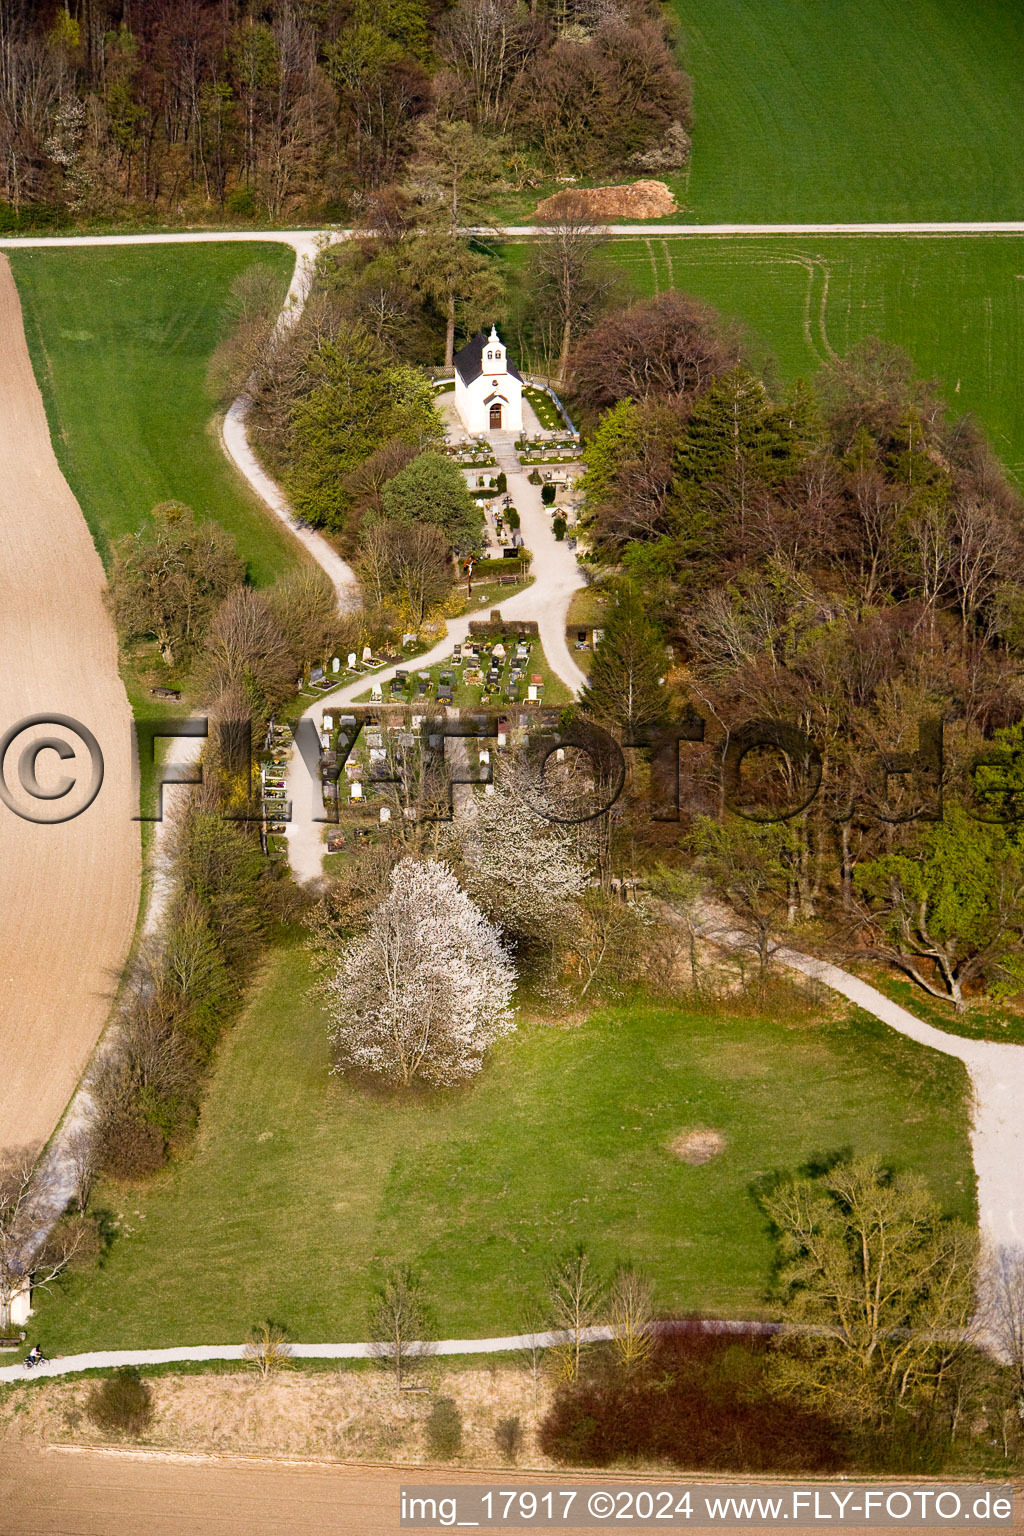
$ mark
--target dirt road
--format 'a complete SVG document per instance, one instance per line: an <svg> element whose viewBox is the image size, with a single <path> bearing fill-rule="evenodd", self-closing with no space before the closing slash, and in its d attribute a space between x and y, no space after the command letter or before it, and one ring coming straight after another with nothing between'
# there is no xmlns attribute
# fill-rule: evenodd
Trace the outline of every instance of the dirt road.
<svg viewBox="0 0 1024 1536"><path fill-rule="evenodd" d="M140 875L139 825L130 819L130 708L118 674L116 635L103 603L104 573L81 512L58 466L24 337L19 300L6 258L0 256L0 737L29 716L63 714L91 730L102 755L103 782L92 804L73 819L50 825L31 822L0 802L0 1149L38 1145L51 1135L106 1021L117 975L130 943L137 911ZM0 764L17 806L37 814L59 814L83 802L94 768L87 742L65 726L19 731ZM45 800L21 787L32 756L25 748L43 738L61 741L59 750L43 749L35 760L37 790L51 797L65 779L75 781L66 795Z"/></svg>

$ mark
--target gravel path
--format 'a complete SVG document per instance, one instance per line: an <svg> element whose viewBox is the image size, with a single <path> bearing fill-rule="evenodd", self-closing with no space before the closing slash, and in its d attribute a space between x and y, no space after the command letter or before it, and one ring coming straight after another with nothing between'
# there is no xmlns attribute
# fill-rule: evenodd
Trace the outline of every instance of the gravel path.
<svg viewBox="0 0 1024 1536"><path fill-rule="evenodd" d="M607 225L602 232L610 238L662 237L702 237L901 236L961 237L996 235L1016 237L1024 236L1024 221L950 221L687 224L655 222ZM0 249L233 241L270 241L290 244L297 250L314 246L318 241L347 239L358 232L349 228L336 227L324 229L284 230L211 230L102 235L31 236L0 238ZM512 238L542 236L551 233L545 225L524 224L500 227L497 234ZM495 236L495 227L482 227L466 232Z"/></svg>
<svg viewBox="0 0 1024 1536"><path fill-rule="evenodd" d="M224 450L256 495L287 528L331 579L338 596L339 609L344 612L358 605L359 592L356 574L323 536L298 521L281 489L261 467L248 441L246 423L251 401L243 392L229 408L221 428L221 439ZM294 325L301 314L311 286L315 258L326 237L313 234L298 234L288 241L296 251L296 264L276 328L279 333Z"/></svg>
<svg viewBox="0 0 1024 1536"><path fill-rule="evenodd" d="M514 434L492 434L497 466L507 474L508 492L520 513L523 539L533 554L533 585L497 605L506 620L537 620L548 665L575 695L586 681L569 650L565 634L565 619L573 592L585 584L575 556L566 543L556 541L551 530L551 521L542 502L540 488L531 484L514 451ZM292 805L292 819L287 829L288 855L293 875L301 884L318 879L322 873L323 849L324 809L320 784L311 780L296 751L287 767L286 794ZM374 673L373 682L389 680L400 667L424 669L449 658L455 643L467 639L470 621L487 613L486 609L447 621L447 636L424 654ZM312 702L302 718L318 721L324 710L349 704L369 690L371 680L365 676Z"/></svg>
<svg viewBox="0 0 1024 1536"><path fill-rule="evenodd" d="M27 1374L21 1362L0 1368L0 1383L44 1377L58 1377L94 1369L211 1361L243 1361L246 1349L241 1344L144 1350L100 1351L54 1359ZM553 1347L567 1336L555 1330L528 1334L483 1338L451 1339L409 1345L410 1353L433 1356L488 1354ZM291 1354L295 1359L379 1359L379 1346L364 1342L289 1345ZM667 1325L723 1333L768 1334L778 1332L779 1324L762 1320L719 1320L703 1318L698 1321ZM581 1338L584 1343L607 1341L615 1335L612 1325L596 1325L582 1331Z"/></svg>
<svg viewBox="0 0 1024 1536"><path fill-rule="evenodd" d="M981 1236L993 1250L1024 1245L1024 1119L1020 1111L1024 1101L1024 1049L1017 1045L964 1039L927 1024L864 981L832 963L785 948L775 951L776 961L826 985L901 1034L943 1054L960 1060L968 1070L973 1090L972 1140ZM727 948L750 949L750 938L731 925L728 915L709 912L702 929L707 940Z"/></svg>

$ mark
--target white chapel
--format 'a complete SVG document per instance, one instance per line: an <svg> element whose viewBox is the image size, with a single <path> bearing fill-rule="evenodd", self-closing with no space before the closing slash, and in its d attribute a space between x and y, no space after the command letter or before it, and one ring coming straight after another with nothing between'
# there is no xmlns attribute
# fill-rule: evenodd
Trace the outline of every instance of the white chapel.
<svg viewBox="0 0 1024 1536"><path fill-rule="evenodd" d="M455 405L460 419L468 432L476 434L492 431L522 432L522 377L508 361L505 347L493 325L488 338L481 331L455 355Z"/></svg>

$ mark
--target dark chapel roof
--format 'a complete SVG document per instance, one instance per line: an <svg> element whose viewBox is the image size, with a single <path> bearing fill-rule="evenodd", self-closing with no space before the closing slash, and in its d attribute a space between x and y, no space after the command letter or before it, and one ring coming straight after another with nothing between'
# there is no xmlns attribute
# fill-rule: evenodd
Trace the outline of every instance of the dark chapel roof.
<svg viewBox="0 0 1024 1536"><path fill-rule="evenodd" d="M454 357L454 366L465 384L469 384L482 375L485 371L482 365L484 351L489 339L482 330L468 342ZM509 374L521 381L522 376L509 360L506 348L506 367Z"/></svg>

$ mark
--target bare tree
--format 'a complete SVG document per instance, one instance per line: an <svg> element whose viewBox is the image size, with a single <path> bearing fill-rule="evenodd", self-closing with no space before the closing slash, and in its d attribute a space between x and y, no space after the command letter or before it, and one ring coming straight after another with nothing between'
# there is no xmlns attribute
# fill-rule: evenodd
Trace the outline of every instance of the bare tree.
<svg viewBox="0 0 1024 1536"><path fill-rule="evenodd" d="M921 506L912 510L904 520L904 568L911 588L920 598L926 609L933 615L944 592L948 589L956 558L952 513L943 501L929 499Z"/></svg>
<svg viewBox="0 0 1024 1536"><path fill-rule="evenodd" d="M504 132L508 127L517 102L517 92L525 71L540 41L540 28L535 18L513 0L461 0L445 15L438 32L438 49L440 56L454 72L465 109L479 126Z"/></svg>
<svg viewBox="0 0 1024 1536"><path fill-rule="evenodd" d="M853 476L845 503L846 521L849 525L853 564L859 569L860 600L866 605L874 603L891 578L897 528L905 506L906 495L903 487L890 485L874 463L860 464Z"/></svg>
<svg viewBox="0 0 1024 1536"><path fill-rule="evenodd" d="M439 528L423 523L407 523L384 519L371 521L362 531L359 567L364 591L372 606L382 607L390 601L399 606L413 628L420 626L429 610L445 599L451 589L453 574L447 539Z"/></svg>
<svg viewBox="0 0 1024 1536"><path fill-rule="evenodd" d="M614 1330L613 1345L626 1372L636 1371L650 1359L654 1342L653 1319L653 1286L648 1278L629 1267L621 1267L614 1277L610 1291L610 1320Z"/></svg>
<svg viewBox="0 0 1024 1536"><path fill-rule="evenodd" d="M564 383L571 346L578 332L592 320L601 296L609 284L594 272L594 259L603 242L603 231L583 217L568 215L551 224L550 231L534 247L534 293L539 308L549 310L558 327L559 341L555 379L559 387Z"/></svg>
<svg viewBox="0 0 1024 1536"><path fill-rule="evenodd" d="M241 687L247 696L269 713L294 692L295 664L267 596L251 588L236 587L218 610L210 629L207 645L210 693L218 693L233 687Z"/></svg>
<svg viewBox="0 0 1024 1536"><path fill-rule="evenodd" d="M396 1266L386 1273L372 1300L368 1315L368 1329L373 1354L395 1373L396 1387L401 1390L409 1363L430 1353L432 1327L428 1309L424 1301L420 1280L409 1266Z"/></svg>
<svg viewBox="0 0 1024 1536"><path fill-rule="evenodd" d="M530 1372L532 1380L534 1406L538 1401L540 1372L544 1357L549 1345L548 1318L542 1301L535 1297L529 1296L522 1301L518 1311L519 1336L523 1340L518 1351Z"/></svg>
<svg viewBox="0 0 1024 1536"><path fill-rule="evenodd" d="M1016 549L1008 521L991 506L973 496L961 496L954 500L952 508L952 529L954 545L949 574L963 629L967 630L984 607L991 602L1002 581L1013 572Z"/></svg>
<svg viewBox="0 0 1024 1536"><path fill-rule="evenodd" d="M598 323L578 344L573 355L571 371L575 392L587 411L593 414L628 397L639 400L652 396L681 401L705 390L717 375L738 364L739 341L711 307L673 290L617 311Z"/></svg>
<svg viewBox="0 0 1024 1536"><path fill-rule="evenodd" d="M587 1341L587 1331L596 1324L603 1293L600 1282L594 1273L587 1253L581 1245L559 1263L550 1277L549 1292L552 1320L562 1336L561 1341L553 1347L566 1378L573 1381L578 1376L582 1351Z"/></svg>
<svg viewBox="0 0 1024 1536"><path fill-rule="evenodd" d="M579 909L572 942L575 952L577 973L583 984L579 995L584 999L595 984L613 995L620 994L627 987L641 982L645 966L645 931L650 918L645 905L602 890L594 890L587 893Z"/></svg>
<svg viewBox="0 0 1024 1536"><path fill-rule="evenodd" d="M269 1322L265 1321L252 1329L243 1349L243 1359L257 1374L265 1382L273 1372L289 1366L292 1362L292 1352L285 1330Z"/></svg>
<svg viewBox="0 0 1024 1536"><path fill-rule="evenodd" d="M337 593L329 576L318 566L308 564L300 567L277 581L268 594L271 610L297 671L303 671L314 664L324 661L338 641L340 628Z"/></svg>
<svg viewBox="0 0 1024 1536"><path fill-rule="evenodd" d="M985 1269L985 1322L1001 1356L1012 1372L1015 1402L1020 1419L1024 1422L1024 1246L1000 1247Z"/></svg>
<svg viewBox="0 0 1024 1536"><path fill-rule="evenodd" d="M75 1201L79 1211L84 1212L89 1200L97 1169L97 1150L95 1133L83 1124L70 1134L65 1145L65 1150L68 1164L73 1174L75 1186Z"/></svg>
<svg viewBox="0 0 1024 1536"><path fill-rule="evenodd" d="M24 1153L20 1155L8 1155L0 1164L0 1334L10 1330L12 1308L15 1297L29 1282L37 1292L52 1284L70 1263L82 1241L84 1233L81 1226L57 1228L46 1238L40 1232L33 1187L34 1158Z"/></svg>

